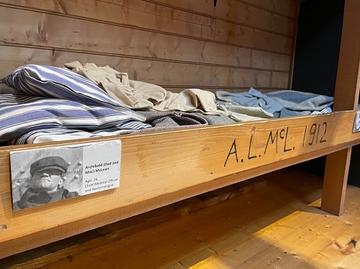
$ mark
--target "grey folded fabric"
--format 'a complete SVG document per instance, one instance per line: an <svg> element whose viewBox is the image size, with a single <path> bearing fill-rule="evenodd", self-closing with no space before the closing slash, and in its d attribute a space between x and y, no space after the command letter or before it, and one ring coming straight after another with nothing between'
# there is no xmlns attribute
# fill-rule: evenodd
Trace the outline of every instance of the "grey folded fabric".
<svg viewBox="0 0 360 269"><path fill-rule="evenodd" d="M223 125L236 123L236 121L232 119L228 116L224 115L206 115L198 113L192 113L194 114L201 117L205 118L209 125Z"/></svg>
<svg viewBox="0 0 360 269"><path fill-rule="evenodd" d="M10 141L9 140L9 144L34 144L47 142L54 141L62 141L74 139L78 139L109 136L128 134L133 133L137 133L138 130L136 130L122 126L121 128L113 127L111 128L101 129L97 131L90 132L85 130L60 128L54 128L38 129L28 132L25 134Z"/></svg>
<svg viewBox="0 0 360 269"><path fill-rule="evenodd" d="M268 118L273 118L275 114L267 113L266 111L259 107L248 107L239 105L235 105L231 103L220 103L219 101L218 105L220 109L232 119L236 121L237 122L244 122L262 120Z"/></svg>
<svg viewBox="0 0 360 269"><path fill-rule="evenodd" d="M12 88L5 84L4 82L0 81L0 94L11 94L15 93L15 89Z"/></svg>
<svg viewBox="0 0 360 269"><path fill-rule="evenodd" d="M201 116L202 115L197 113L171 112L148 111L138 111L139 115L140 114L146 117L145 122L151 124L155 128L171 128L180 126L193 125L207 125L209 124L205 117Z"/></svg>

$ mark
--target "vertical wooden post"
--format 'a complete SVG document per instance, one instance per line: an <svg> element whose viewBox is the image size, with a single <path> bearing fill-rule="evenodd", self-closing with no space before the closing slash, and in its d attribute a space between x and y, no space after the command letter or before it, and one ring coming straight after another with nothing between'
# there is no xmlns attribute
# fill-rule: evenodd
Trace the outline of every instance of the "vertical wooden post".
<svg viewBox="0 0 360 269"><path fill-rule="evenodd" d="M359 72L360 50L360 0L345 0L343 25L336 81L334 110L351 110L357 108L359 96ZM343 213L346 189L351 152L351 147L327 156L321 208L333 214L339 215Z"/></svg>

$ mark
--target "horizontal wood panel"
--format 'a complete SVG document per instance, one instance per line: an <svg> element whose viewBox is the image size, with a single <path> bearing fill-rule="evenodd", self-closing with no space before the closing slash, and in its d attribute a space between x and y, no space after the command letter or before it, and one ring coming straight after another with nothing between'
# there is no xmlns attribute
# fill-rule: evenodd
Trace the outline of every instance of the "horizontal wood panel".
<svg viewBox="0 0 360 269"><path fill-rule="evenodd" d="M166 204L256 175L319 156L353 145L360 143L360 133L352 133L355 111L350 111L321 116L297 117L279 120L186 130L143 135L121 137L122 145L121 185L118 189L65 201L12 214L10 189L9 152L13 150L39 148L47 145L28 145L4 147L0 149L0 196L1 200L0 217L3 228L0 232L0 256L4 256L89 229L110 221L116 220ZM120 138L87 139L81 141L102 141ZM68 141L50 143L49 145L72 144ZM242 172L235 177L221 178L237 172ZM24 244L24 238L38 238Z"/></svg>
<svg viewBox="0 0 360 269"><path fill-rule="evenodd" d="M198 1L186 0L174 1L170 0L147 0L150 2L166 4L164 5L175 8L180 8L187 11L194 11L198 14L202 14L230 21L253 28L260 30L264 30L289 36L294 36L294 20L290 19L286 16L280 16L271 11L267 10L236 0L224 0L218 1L216 7L214 7L214 0L196 0ZM124 2L120 0L112 0L112 2ZM289 8L289 12L291 12L291 8Z"/></svg>
<svg viewBox="0 0 360 269"><path fill-rule="evenodd" d="M91 19L100 22L107 22L116 24L140 27L148 29L188 36L199 37L206 37L202 34L210 31L204 29L209 28L212 22L210 18L194 14L189 14L183 11L161 6L141 0L135 0L122 2L87 0L62 1L50 0L40 2L36 0L1 0L0 3L10 6L49 12L66 16L70 16Z"/></svg>
<svg viewBox="0 0 360 269"><path fill-rule="evenodd" d="M33 0L2 0L0 2L15 5L52 11L70 15L74 15L100 19L121 23L126 23L133 25L148 27L160 30L169 29L171 32L178 27L184 28L189 23L193 24L194 30L206 29L210 26L214 26L216 21L220 20L280 35L289 36L294 36L294 19L276 15L272 12L257 8L251 5L234 0L222 0L214 9L212 1L205 0L193 1L187 1L187 4L180 1L158 0L134 0L130 1L118 0L76 0L59 2L55 0L42 1L40 6L39 1ZM166 22L171 22L171 25L165 26ZM106 11L110 16L104 16ZM119 13L115 17L115 11ZM148 21L149 25L144 24ZM98 10L96 13L95 6ZM140 20L138 16L142 17Z"/></svg>
<svg viewBox="0 0 360 269"><path fill-rule="evenodd" d="M130 78L149 82L170 87L173 85L185 85L201 87L204 86L210 86L216 88L229 88L256 87L268 87L271 83L271 72L265 71L246 70L232 68L185 64L144 60L121 57L98 55L57 50L0 46L0 75L3 76L7 74L17 67L25 63L49 64L61 67L64 63L76 60L83 62L93 62L99 65L109 65L120 71L129 73Z"/></svg>
<svg viewBox="0 0 360 269"><path fill-rule="evenodd" d="M284 89L289 88L289 74L281 73L277 72L273 72L272 74L271 87L280 89Z"/></svg>
<svg viewBox="0 0 360 269"><path fill-rule="evenodd" d="M14 10L12 9L0 8L0 12L6 12L0 19L0 40L4 43L8 43L26 44L48 46L58 48L67 48L91 51L132 55L161 59L205 63L238 67L248 67L262 69L270 69L280 71L289 71L288 63L290 60L290 56L288 56L265 52L254 52L255 57L251 58L250 49L236 47L204 41L183 38L121 27L115 27L108 25L84 21L45 14L40 15L34 12ZM15 21L10 27L6 22L10 20ZM255 56L261 54L261 58Z"/></svg>
<svg viewBox="0 0 360 269"><path fill-rule="evenodd" d="M297 9L299 4L299 0L237 0L237 1L252 5L273 12L287 17L294 18L297 16Z"/></svg>
<svg viewBox="0 0 360 269"><path fill-rule="evenodd" d="M0 45L22 47L21 52L16 48L1 60L0 75L10 72L12 68L35 60L39 63L61 65L65 62L75 60L97 63L103 65L107 64L127 72L134 78L162 85L168 88L197 87L212 89L225 88L233 90L247 88L252 86L266 89L287 87L290 67L292 38L274 34L270 32L251 28L229 22L224 19L214 19L212 14L201 14L192 7L187 11L176 3L174 8L166 1L162 2L137 0L131 1L112 1L82 0L70 1L0 0ZM244 5L238 1L224 0L225 7L218 9L222 16L234 9L228 7ZM257 13L248 11L253 9L270 15L269 11L248 5L252 8L240 8L237 12L254 18ZM36 49L44 49L45 54L41 55ZM8 54L8 48L0 54ZM190 4L197 8L201 1L197 4ZM164 74L163 70L171 71ZM292 21L284 17L285 21Z"/></svg>
<svg viewBox="0 0 360 269"><path fill-rule="evenodd" d="M219 42L231 44L244 47L265 50L290 55L291 53L291 44L292 38L273 34L272 33L232 24L224 21L211 20L204 26L197 23L185 26L185 25L178 27L173 19L169 19L165 16L158 14L152 15L152 18L142 18L143 14L127 14L121 6L113 5L109 5L109 3L97 2L86 2L86 4L73 3L72 1L64 1L62 6L57 8L55 4L46 4L44 8L52 11L59 12L63 15L70 15L83 16L94 19L119 23L123 25L133 25L141 27L146 31L154 30L161 30L158 25L164 25L177 34L184 34L182 29L196 31L191 35L185 33L186 36ZM38 1L29 2L28 6L32 3L31 7L35 9L39 8ZM119 14L123 14L127 17L122 19ZM163 19L170 20L162 22ZM130 12L131 9L124 9ZM61 9L62 13L58 10ZM70 6L65 6L65 4Z"/></svg>
<svg viewBox="0 0 360 269"><path fill-rule="evenodd" d="M284 71L289 71L290 67L291 57L290 57L286 55L270 54L268 52L253 50L251 52L251 58L250 56L251 61L250 66L254 68L268 68L272 70L273 71L279 70Z"/></svg>
<svg viewBox="0 0 360 269"><path fill-rule="evenodd" d="M116 27L109 25L84 21L45 14L41 14L32 12L1 8L0 12L4 13L0 18L0 40L4 43L8 43L27 44L60 48L76 49L80 50L129 55L165 59L169 59L196 62L204 62L237 65L245 65L249 66L250 53L248 49L236 48L202 41L187 39L121 27ZM11 25L6 24L9 21L14 21ZM214 50L217 54L212 53Z"/></svg>

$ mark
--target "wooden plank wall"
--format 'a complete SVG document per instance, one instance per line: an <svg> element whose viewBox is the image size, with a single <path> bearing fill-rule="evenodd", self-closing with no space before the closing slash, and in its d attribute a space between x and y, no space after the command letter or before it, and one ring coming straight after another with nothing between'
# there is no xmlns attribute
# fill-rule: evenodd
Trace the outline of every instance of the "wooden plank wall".
<svg viewBox="0 0 360 269"><path fill-rule="evenodd" d="M128 72L131 78L151 82L176 91L190 87L198 87L211 90L216 89L238 90L253 86L262 89L288 88L295 32L298 0L218 0L217 7L213 5L213 0L24 0L0 0L0 76L4 76L14 68L25 63L36 63L58 65L74 60L112 66L124 72Z"/></svg>

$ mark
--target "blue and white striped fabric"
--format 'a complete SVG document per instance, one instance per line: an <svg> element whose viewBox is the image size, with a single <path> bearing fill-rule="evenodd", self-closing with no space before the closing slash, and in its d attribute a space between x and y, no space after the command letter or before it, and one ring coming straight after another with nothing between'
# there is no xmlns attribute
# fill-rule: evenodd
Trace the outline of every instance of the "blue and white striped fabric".
<svg viewBox="0 0 360 269"><path fill-rule="evenodd" d="M33 144L49 142L54 141L60 141L78 139L98 137L111 136L121 135L126 134L133 133L135 128L136 129L140 128L136 125L143 125L142 122L135 121L131 121L117 127L90 132L82 130L58 128L44 129L40 129L31 131L11 141L11 144Z"/></svg>
<svg viewBox="0 0 360 269"><path fill-rule="evenodd" d="M14 89L14 94L23 94L31 96L47 97L64 99L76 101L88 105L98 105L110 107L122 107L122 105L116 100L111 97L103 90L94 83L86 78L76 73L66 69L52 66L39 65L33 64L29 64L18 68L9 75L3 80L6 84Z"/></svg>
<svg viewBox="0 0 360 269"><path fill-rule="evenodd" d="M131 128L134 130L146 128L150 128L151 125L144 123L145 117L128 109L122 108L113 108L101 106L87 105L74 101L60 99L35 97L21 95L5 94L0 94L0 141L7 141L15 139L35 130L52 128L79 129L92 132L103 129L113 128L120 129L123 127L127 130Z"/></svg>
<svg viewBox="0 0 360 269"><path fill-rule="evenodd" d="M313 115L320 115L332 113L333 111L331 107L327 107L319 111L314 111L310 114Z"/></svg>
<svg viewBox="0 0 360 269"><path fill-rule="evenodd" d="M29 64L18 68L1 81L12 88L11 94L0 94L0 141L11 141L15 143L31 143L41 134L52 133L54 138L75 137L87 137L107 135L112 132L115 134L128 133L132 131L152 127L145 122L145 117L125 107L88 79L69 70L57 67Z"/></svg>

